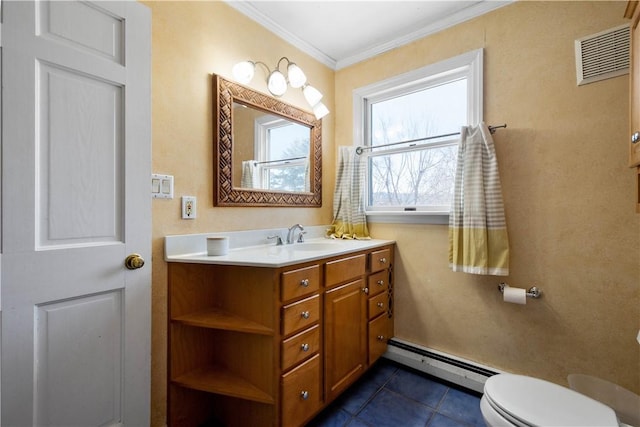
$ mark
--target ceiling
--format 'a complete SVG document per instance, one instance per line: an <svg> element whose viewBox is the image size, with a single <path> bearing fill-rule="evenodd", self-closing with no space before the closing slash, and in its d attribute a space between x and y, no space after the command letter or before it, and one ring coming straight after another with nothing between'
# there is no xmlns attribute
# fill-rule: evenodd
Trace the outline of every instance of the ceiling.
<svg viewBox="0 0 640 427"><path fill-rule="evenodd" d="M474 0L470 1L454 0L373 1L355 0L324 1L294 0L226 0L228 4L324 64L337 70L374 56L508 4L515 0Z"/></svg>

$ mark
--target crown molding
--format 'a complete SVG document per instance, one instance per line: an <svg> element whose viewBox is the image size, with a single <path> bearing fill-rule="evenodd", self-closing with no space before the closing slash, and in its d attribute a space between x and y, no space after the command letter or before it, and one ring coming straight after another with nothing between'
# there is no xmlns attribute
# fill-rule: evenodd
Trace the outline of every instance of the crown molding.
<svg viewBox="0 0 640 427"><path fill-rule="evenodd" d="M342 59L337 60L329 56L285 29L274 21L263 14L248 2L235 0L223 0L230 6L275 34L323 64L334 70L338 70L344 68L428 36L458 24L482 15L512 3L517 0L485 0L411 33L398 37L388 42L374 46L359 53Z"/></svg>
<svg viewBox="0 0 640 427"><path fill-rule="evenodd" d="M407 44L423 38L487 13L512 3L517 0L502 0L500 1L484 1L439 20L416 31L394 39L390 41L365 50L355 55L338 60L336 63L335 71L344 68Z"/></svg>
<svg viewBox="0 0 640 427"><path fill-rule="evenodd" d="M271 19L260 12L251 4L243 1L231 0L223 0L230 6L254 21L261 25L287 42L306 53L323 64L334 70L336 69L336 60L325 54L321 51L298 37L294 34L288 31Z"/></svg>

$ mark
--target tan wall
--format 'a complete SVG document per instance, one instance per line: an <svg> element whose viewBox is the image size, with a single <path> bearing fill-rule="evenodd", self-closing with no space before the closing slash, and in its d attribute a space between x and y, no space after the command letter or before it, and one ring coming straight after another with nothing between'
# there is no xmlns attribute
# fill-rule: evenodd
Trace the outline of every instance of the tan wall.
<svg viewBox="0 0 640 427"><path fill-rule="evenodd" d="M575 82L574 40L624 23L625 2L533 2L516 3L336 73L336 146L352 143L352 91L356 88L478 48L484 48L484 120L489 124L509 124L493 136L499 160L511 248L511 275L505 279L511 286L528 287L536 283L544 292L544 297L522 306L503 303L496 287L502 278L449 272L447 226L370 224L373 237L397 239L395 336L507 371L527 374L566 384L566 375L575 371L596 375L640 392L640 347L636 339L640 322L640 215L634 213L634 172L627 168L628 76L620 77L580 87Z"/></svg>
<svg viewBox="0 0 640 427"><path fill-rule="evenodd" d="M307 226L331 223L331 203L334 181L333 129L335 113L323 118L323 207L317 208L213 208L212 93L211 72L231 79L231 66L242 60L262 61L273 67L280 56L287 56L304 70L310 82L325 95L324 102L333 113L334 72L242 15L223 2L186 1L182 2L144 1L152 13L153 36L152 45L153 172L175 176L175 198L171 200L153 200L152 375L152 426L160 426L166 423L167 266L163 259L163 237L167 235L288 226L299 222ZM197 220L180 220L180 198L183 194L197 196ZM300 91L289 91L282 100L308 110ZM251 85L256 90L267 92L262 70L258 69Z"/></svg>
<svg viewBox="0 0 640 427"><path fill-rule="evenodd" d="M525 2L512 5L336 73L307 56L221 2L147 2L153 17L153 172L175 175L175 199L153 201L153 237L152 426L166 423L166 264L163 260L162 240L165 235L284 226L296 222L311 225L330 223L336 147L352 143L352 89L480 47L485 49L485 121L490 124L507 123L509 127L495 134L512 249L511 276L506 279L513 287L536 284L544 290L544 299L521 306L502 303L496 285L500 278L451 273L447 267L447 228L443 226L370 224L374 237L398 239L396 274L396 336L504 370L529 374L563 383L568 372L592 373L640 393L640 347L634 339L640 325L640 216L633 213L634 180L632 171L626 168L627 112L627 76L580 87L576 87L572 40L621 24L625 2ZM323 120L323 208L213 208L212 184L211 72L229 77L232 65L247 58L272 64L284 54L299 64L323 94L332 113ZM198 219L189 221L180 219L180 195L198 196ZM303 98L296 92L283 100L306 109ZM255 89L267 92L259 70L252 84Z"/></svg>

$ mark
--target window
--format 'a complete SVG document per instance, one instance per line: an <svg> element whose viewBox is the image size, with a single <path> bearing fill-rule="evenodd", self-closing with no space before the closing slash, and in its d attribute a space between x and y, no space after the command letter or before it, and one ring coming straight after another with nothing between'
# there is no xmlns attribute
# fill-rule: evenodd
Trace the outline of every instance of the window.
<svg viewBox="0 0 640 427"><path fill-rule="evenodd" d="M256 154L259 188L277 191L309 191L308 166L310 131L308 127L299 124L276 116L266 115L256 121L256 144L254 149Z"/></svg>
<svg viewBox="0 0 640 427"><path fill-rule="evenodd" d="M480 49L356 90L354 94L355 138L356 144L367 147L363 154L367 156L367 215L378 215L410 217L438 214L448 214L455 176L458 136L461 126L479 123L482 119L482 50Z"/></svg>

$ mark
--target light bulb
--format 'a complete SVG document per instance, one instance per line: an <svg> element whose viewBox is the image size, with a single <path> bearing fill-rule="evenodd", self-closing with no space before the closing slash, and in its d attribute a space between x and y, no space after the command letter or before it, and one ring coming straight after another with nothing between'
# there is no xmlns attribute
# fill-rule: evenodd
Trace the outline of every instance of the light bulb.
<svg viewBox="0 0 640 427"><path fill-rule="evenodd" d="M303 89L303 93L306 100L311 107L314 107L321 100L323 96L318 90L313 87L309 85L306 85Z"/></svg>
<svg viewBox="0 0 640 427"><path fill-rule="evenodd" d="M287 84L286 79L283 74L279 71L275 69L270 75L268 79L268 90L275 96L282 96L286 92L287 88Z"/></svg>
<svg viewBox="0 0 640 427"><path fill-rule="evenodd" d="M250 82L254 76L255 66L254 62L248 61L240 62L233 66L232 71L233 76L238 82L242 84L246 84Z"/></svg>
<svg viewBox="0 0 640 427"><path fill-rule="evenodd" d="M303 86L306 82L306 76L302 70L294 63L289 63L287 70L288 79L290 84L292 88L299 88Z"/></svg>
<svg viewBox="0 0 640 427"><path fill-rule="evenodd" d="M318 102L313 108L313 112L316 118L319 120L321 119L328 114L329 114L329 110L328 109L322 102Z"/></svg>

